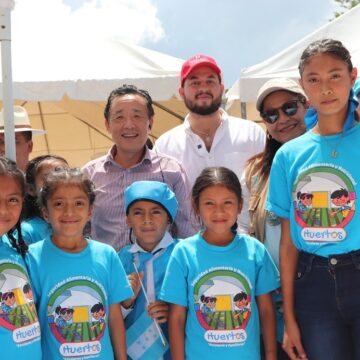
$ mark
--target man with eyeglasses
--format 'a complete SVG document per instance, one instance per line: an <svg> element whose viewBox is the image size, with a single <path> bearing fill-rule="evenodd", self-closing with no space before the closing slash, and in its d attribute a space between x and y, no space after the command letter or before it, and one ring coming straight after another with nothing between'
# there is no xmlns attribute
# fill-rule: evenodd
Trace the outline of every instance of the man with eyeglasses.
<svg viewBox="0 0 360 360"><path fill-rule="evenodd" d="M160 136L155 144L155 148L160 152L173 157L179 161L185 169L192 187L196 178L205 167L214 166L224 166L235 172L240 179L243 169L247 160L254 155L263 150L265 139L264 131L254 122L232 117L220 108L224 89L221 71L218 65L214 59L205 55L196 55L187 60L183 65L181 71L179 92L185 104L189 111L183 123Z"/></svg>
<svg viewBox="0 0 360 360"><path fill-rule="evenodd" d="M243 209L240 216L239 226L241 230L248 233L264 243L277 266L279 266L279 246L281 230L279 218L274 214L267 212L265 208L270 170L274 156L279 148L285 143L305 133L306 129L304 119L308 104L304 91L296 81L284 78L278 78L267 81L259 90L256 103L256 107L262 118L267 131L267 138L264 151L251 158L247 164L241 179L243 194ZM278 359L282 360L289 359L281 347L283 332L283 324L281 304L281 297L280 292L274 296L277 313L277 339L279 344L278 349Z"/></svg>

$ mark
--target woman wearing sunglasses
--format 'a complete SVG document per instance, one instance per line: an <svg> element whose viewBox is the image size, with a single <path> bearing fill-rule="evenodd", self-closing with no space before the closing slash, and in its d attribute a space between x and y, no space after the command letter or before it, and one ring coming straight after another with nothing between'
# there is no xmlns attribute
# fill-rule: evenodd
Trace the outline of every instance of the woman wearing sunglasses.
<svg viewBox="0 0 360 360"><path fill-rule="evenodd" d="M284 143L301 135L305 132L304 118L307 107L307 100L304 92L297 82L290 79L279 78L267 81L259 90L256 104L256 108L260 113L267 130L267 138L264 151L249 159L241 180L243 192L244 207L240 217L240 228L264 243L277 266L279 266L279 248L281 228L279 218L274 214L265 211L265 203L267 196L269 176L273 159L277 151ZM281 344L283 333L283 323L281 307L281 294L274 294L277 312L277 339ZM278 352L278 359L289 359L279 345Z"/></svg>

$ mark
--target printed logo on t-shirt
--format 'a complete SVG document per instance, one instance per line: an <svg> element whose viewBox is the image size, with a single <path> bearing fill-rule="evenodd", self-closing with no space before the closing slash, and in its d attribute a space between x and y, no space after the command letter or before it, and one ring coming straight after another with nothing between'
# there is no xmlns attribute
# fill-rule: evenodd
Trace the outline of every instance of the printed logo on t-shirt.
<svg viewBox="0 0 360 360"><path fill-rule="evenodd" d="M24 268L18 264L8 261L0 263L0 326L11 332L13 341L20 346L40 339L40 327L35 306L33 299L31 286L29 284L28 275Z"/></svg>
<svg viewBox="0 0 360 360"><path fill-rule="evenodd" d="M345 226L350 222L354 215L355 211L356 194L354 188L354 180L344 169L330 165L325 164L311 167L302 172L298 177L293 187L293 200L296 223L302 227L301 236L306 242L313 243L328 242L330 243L343 241L347 237Z"/></svg>
<svg viewBox="0 0 360 360"><path fill-rule="evenodd" d="M48 312L47 317L50 330L60 344L59 349L60 354L65 357L82 357L98 355L101 351L101 339L104 333L106 324L106 300L103 289L95 282L84 278L72 278L59 284L51 291L47 308Z"/></svg>
<svg viewBox="0 0 360 360"><path fill-rule="evenodd" d="M252 313L252 302L251 287L247 279L242 273L235 269L223 268L215 268L204 272L197 277L193 283L194 289L194 304L196 315L200 325L205 329L204 338L210 345L221 346L234 346L243 345L247 339L247 335L246 328Z"/></svg>

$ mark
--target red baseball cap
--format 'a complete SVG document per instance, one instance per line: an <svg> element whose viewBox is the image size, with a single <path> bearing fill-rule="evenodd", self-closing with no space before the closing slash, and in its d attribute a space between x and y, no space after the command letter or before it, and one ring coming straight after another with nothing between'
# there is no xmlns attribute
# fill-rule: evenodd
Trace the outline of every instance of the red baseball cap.
<svg viewBox="0 0 360 360"><path fill-rule="evenodd" d="M201 66L205 66L210 68L215 71L221 82L221 70L218 65L214 59L208 56L199 54L192 57L185 61L182 67L181 72L180 79L181 77L181 86L182 86L185 80L194 69Z"/></svg>

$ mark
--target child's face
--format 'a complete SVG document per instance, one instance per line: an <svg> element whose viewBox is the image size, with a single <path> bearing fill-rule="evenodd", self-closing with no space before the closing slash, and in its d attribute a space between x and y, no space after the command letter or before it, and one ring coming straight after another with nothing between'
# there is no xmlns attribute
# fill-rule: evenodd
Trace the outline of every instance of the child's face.
<svg viewBox="0 0 360 360"><path fill-rule="evenodd" d="M14 178L7 176L1 175L0 178L0 235L4 234L14 227L19 219L22 208L23 202L23 198L20 187L18 183Z"/></svg>
<svg viewBox="0 0 360 360"><path fill-rule="evenodd" d="M310 197L306 197L306 196L302 199L301 200L301 201L304 205L309 206L312 204L312 198Z"/></svg>
<svg viewBox="0 0 360 360"><path fill-rule="evenodd" d="M215 307L216 304L214 300L211 300L206 303L206 304L209 309L211 309L215 308Z"/></svg>
<svg viewBox="0 0 360 360"><path fill-rule="evenodd" d="M10 296L5 300L3 301L6 305L11 307L15 302L15 298L14 296Z"/></svg>
<svg viewBox="0 0 360 360"><path fill-rule="evenodd" d="M342 206L348 203L349 199L349 197L342 196L337 198L332 199L333 204L337 206Z"/></svg>
<svg viewBox="0 0 360 360"><path fill-rule="evenodd" d="M30 300L34 299L33 298L32 290L29 290L25 295L26 298Z"/></svg>
<svg viewBox="0 0 360 360"><path fill-rule="evenodd" d="M247 305L247 301L244 297L244 299L236 301L235 303L236 307L240 309L243 308Z"/></svg>
<svg viewBox="0 0 360 360"><path fill-rule="evenodd" d="M65 320L68 321L72 319L73 315L74 314L70 311L64 313L60 316Z"/></svg>
<svg viewBox="0 0 360 360"><path fill-rule="evenodd" d="M356 68L350 74L347 64L342 60L334 56L327 54L320 54L312 57L305 66L300 81L308 97L310 102L321 116L332 116L336 115L342 122L346 115L348 103L348 99L350 90L353 85L357 75Z"/></svg>
<svg viewBox="0 0 360 360"><path fill-rule="evenodd" d="M61 185L60 184L49 199L47 199L47 207L44 211L44 218L51 223L54 235L59 239L64 239L73 240L77 238L83 238L83 230L91 215L91 209L88 197L84 191L78 185Z"/></svg>
<svg viewBox="0 0 360 360"><path fill-rule="evenodd" d="M68 168L68 165L62 161L57 159L48 159L43 161L42 161L39 168L35 178L35 188L37 194L44 185L44 180L47 175L53 171L60 168ZM36 194L31 194L35 197Z"/></svg>
<svg viewBox="0 0 360 360"><path fill-rule="evenodd" d="M104 317L105 313L105 311L104 310L100 310L97 312L93 312L92 315L95 320L99 320Z"/></svg>
<svg viewBox="0 0 360 360"><path fill-rule="evenodd" d="M235 193L224 186L216 185L218 186L211 186L204 189L200 194L197 212L205 225L206 230L204 231L209 235L211 234L219 236L223 234L228 235L231 231L231 227L237 221L237 217L241 210L241 205Z"/></svg>
<svg viewBox="0 0 360 360"><path fill-rule="evenodd" d="M132 228L138 244L146 251L152 251L161 240L163 237L169 225L168 216L163 207L150 201L136 201L130 208L127 217L127 225Z"/></svg>

